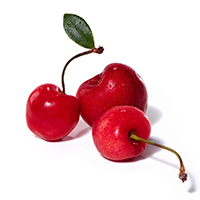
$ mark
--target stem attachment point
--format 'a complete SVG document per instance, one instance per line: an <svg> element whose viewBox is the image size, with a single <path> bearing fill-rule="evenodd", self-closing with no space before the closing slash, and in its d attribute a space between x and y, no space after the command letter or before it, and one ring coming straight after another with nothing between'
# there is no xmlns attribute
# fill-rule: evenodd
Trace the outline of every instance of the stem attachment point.
<svg viewBox="0 0 200 200"><path fill-rule="evenodd" d="M99 46L98 48L94 48L91 50L95 53L98 53L99 54L103 53L104 49L103 47Z"/></svg>
<svg viewBox="0 0 200 200"><path fill-rule="evenodd" d="M84 55L90 54L91 53L95 53L99 54L103 53L104 49L103 47L99 46L98 48L94 48L89 50L82 53L80 53L72 57L65 65L62 72L62 78L61 76L62 86L62 94L65 94L65 90L64 77L65 71L70 62L75 59Z"/></svg>

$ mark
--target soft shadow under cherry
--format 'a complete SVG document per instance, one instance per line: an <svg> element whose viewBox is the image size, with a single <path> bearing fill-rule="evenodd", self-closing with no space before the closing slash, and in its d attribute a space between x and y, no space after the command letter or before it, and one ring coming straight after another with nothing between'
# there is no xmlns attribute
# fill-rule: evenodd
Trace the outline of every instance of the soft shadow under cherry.
<svg viewBox="0 0 200 200"><path fill-rule="evenodd" d="M150 121L151 125L154 125L160 121L163 115L161 111L161 109L160 111L157 107L150 105L149 105L147 109L146 114L148 117Z"/></svg>
<svg viewBox="0 0 200 200"><path fill-rule="evenodd" d="M67 141L75 139L77 139L86 135L91 129L91 127L86 124L82 119L80 119L77 126L75 128L70 134L61 140L62 141Z"/></svg>
<svg viewBox="0 0 200 200"><path fill-rule="evenodd" d="M150 145L147 144L146 148L142 155L143 158L145 159L150 157L156 153L162 150L162 149L159 148L154 146ZM149 139L150 141L160 144L164 143L159 139L151 136Z"/></svg>

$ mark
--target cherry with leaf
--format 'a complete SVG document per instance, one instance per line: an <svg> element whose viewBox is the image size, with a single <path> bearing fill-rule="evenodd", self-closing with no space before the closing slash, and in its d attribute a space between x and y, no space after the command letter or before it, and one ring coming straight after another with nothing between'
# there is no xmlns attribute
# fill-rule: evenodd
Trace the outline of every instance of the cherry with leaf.
<svg viewBox="0 0 200 200"><path fill-rule="evenodd" d="M43 84L34 89L30 95L27 101L26 108L26 119L27 125L32 132L43 139L48 141L52 141L59 140L65 137L74 129L77 124L79 120L80 112L80 106L79 102L76 97L66 94L65 91L64 77L65 71L70 62L76 58L92 53L96 53L101 54L105 50L101 47L95 48L93 35L91 30L89 26L84 19L76 15L70 14L65 14L63 18L63 23L64 29L68 36L75 42L81 46L91 50L76 55L69 60L64 67L62 74L61 80L62 84L62 90L57 86L53 84Z"/></svg>
<svg viewBox="0 0 200 200"><path fill-rule="evenodd" d="M75 127L79 121L80 111L83 110L83 98L87 102L85 111L92 110L91 115L82 115L86 122L93 127L92 134L94 143L101 155L108 159L118 161L134 158L142 154L145 149L147 144L153 145L169 151L173 153L178 157L180 164L180 170L179 177L183 182L187 180L187 176L183 162L179 154L174 150L163 145L157 144L148 140L150 135L151 127L148 118L145 113L147 106L147 92L145 86L141 80L140 76L127 66L120 64L112 64L106 67L103 73L94 77L94 78L85 82L79 89L77 93L77 97L65 94L65 88L64 77L65 71L70 62L79 57L93 53L101 54L105 49L102 47L95 48L93 35L91 29L84 19L76 15L70 14L65 14L63 18L63 23L64 29L68 36L75 42L81 46L90 50L78 54L71 58L66 64L63 69L61 78L62 90L57 86L53 84L43 84L36 88L29 96L26 106L26 119L29 129L36 135L47 141L52 141L59 140L67 136ZM95 99L97 100L98 95L92 101L92 96L94 96L95 92L99 94L99 89L104 97L104 93L111 94L101 99L99 97L97 103L101 101L103 110L99 106L94 105ZM121 94L113 93L107 90L118 90L121 86ZM119 99L113 103L112 98L118 96ZM108 74L110 78L105 78L105 74ZM131 91L135 91L139 90L133 95ZM113 83L111 87L107 83ZM93 104L87 104L90 100ZM81 92L85 90L90 93ZM101 82L101 77L105 83ZM90 85L90 90L87 89ZM102 99L105 100L102 104ZM122 99L122 93L124 94Z"/></svg>

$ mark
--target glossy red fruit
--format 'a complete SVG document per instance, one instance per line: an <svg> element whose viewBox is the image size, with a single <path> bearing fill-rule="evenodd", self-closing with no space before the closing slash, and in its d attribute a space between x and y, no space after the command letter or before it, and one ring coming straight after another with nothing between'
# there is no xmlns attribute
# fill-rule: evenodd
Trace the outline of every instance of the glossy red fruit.
<svg viewBox="0 0 200 200"><path fill-rule="evenodd" d="M131 68L126 65L117 63L113 63L108 65L103 71L103 72L88 80L83 83L79 88L77 92L76 96L80 103L81 107L81 115L85 122L92 126L93 126L95 122L99 117L102 114L107 110L112 107L122 105L129 105L134 106L140 109L145 112L147 107L147 91L144 83L140 76Z"/></svg>
<svg viewBox="0 0 200 200"><path fill-rule="evenodd" d="M80 110L80 106L78 101L75 97L64 94L61 91L58 87L52 84L43 84L35 89L30 95L27 102L26 111L26 118L27 124L29 128L33 133L42 138L46 140L53 141L61 139L68 135L74 128L77 124L79 120Z"/></svg>
<svg viewBox="0 0 200 200"><path fill-rule="evenodd" d="M148 140L150 135L151 130L151 126L149 121L147 117L144 112L135 107L131 106L117 106L111 108L101 115L99 119L98 119L93 127L92 135L93 137L94 143L96 147L102 156L108 159L116 161L120 161L129 159L137 157L142 154L146 147L146 143L134 140L129 137L132 132L139 137Z"/></svg>

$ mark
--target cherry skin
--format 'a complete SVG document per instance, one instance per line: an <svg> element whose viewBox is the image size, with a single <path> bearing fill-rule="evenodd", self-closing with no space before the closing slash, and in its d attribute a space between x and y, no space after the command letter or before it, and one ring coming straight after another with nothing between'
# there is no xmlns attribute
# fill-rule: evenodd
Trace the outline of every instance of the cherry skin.
<svg viewBox="0 0 200 200"><path fill-rule="evenodd" d="M118 63L112 63L105 68L102 73L97 75L81 84L77 92L76 96L80 103L81 107L81 115L85 122L91 126L93 126L95 122L99 117L102 114L107 110L112 107L122 105L129 105L134 106L140 109L145 112L147 108L147 91L144 83L140 76L131 68L126 65Z"/></svg>
<svg viewBox="0 0 200 200"><path fill-rule="evenodd" d="M61 139L68 135L74 128L77 124L79 120L80 110L80 106L78 100L73 96L67 95L62 93L59 87L52 84L43 84L35 89L30 95L27 102L26 109L26 118L27 124L30 130L36 135L44 139L49 141L53 141Z"/></svg>
<svg viewBox="0 0 200 200"><path fill-rule="evenodd" d="M113 107L108 110L100 116L93 127L92 135L95 146L102 156L108 159L115 161L120 161L130 159L137 157L142 154L146 147L146 143L130 139L130 134L133 133L139 137L148 140L150 135L151 130L151 126L149 121L147 117L144 112L135 107L126 105L124 106L119 106Z"/></svg>

